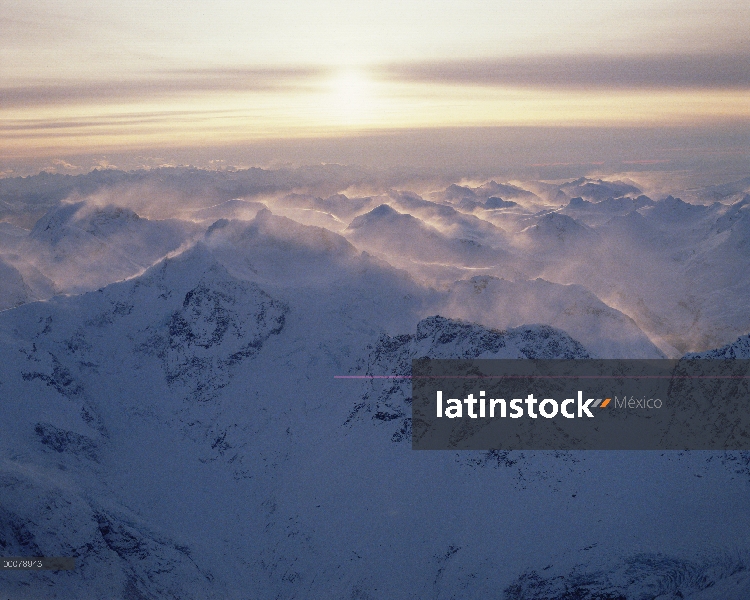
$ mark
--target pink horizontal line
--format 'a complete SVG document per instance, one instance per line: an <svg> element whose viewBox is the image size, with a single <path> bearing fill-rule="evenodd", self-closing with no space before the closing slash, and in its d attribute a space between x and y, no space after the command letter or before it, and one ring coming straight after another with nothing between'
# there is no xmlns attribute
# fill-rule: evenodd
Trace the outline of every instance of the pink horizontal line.
<svg viewBox="0 0 750 600"><path fill-rule="evenodd" d="M581 375L561 375L557 376L529 375L467 376L448 375L420 376L395 375L335 375L334 379L444 379L448 378L453 379L602 379L606 378L613 379L633 378L640 379L745 379L750 378L748 375L732 376L703 376L639 375L632 375L628 376L622 375L593 375L589 376Z"/></svg>
<svg viewBox="0 0 750 600"><path fill-rule="evenodd" d="M333 377L336 379L412 379L412 376L400 375L377 375L373 376L363 375L358 376L352 375L337 375Z"/></svg>

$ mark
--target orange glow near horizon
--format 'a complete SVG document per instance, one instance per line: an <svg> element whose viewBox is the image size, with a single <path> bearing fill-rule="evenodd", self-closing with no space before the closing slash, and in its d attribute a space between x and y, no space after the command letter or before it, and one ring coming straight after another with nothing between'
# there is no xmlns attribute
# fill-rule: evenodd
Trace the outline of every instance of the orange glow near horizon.
<svg viewBox="0 0 750 600"><path fill-rule="evenodd" d="M461 86L391 82L370 78L362 72L349 69L340 71L308 89L287 91L265 90L250 92L208 92L144 101L71 103L1 109L0 142L3 157L35 156L87 150L112 151L119 149L211 145L273 139L347 136L361 132L439 127L524 125L533 126L630 126L707 124L713 121L750 121L750 94L743 90L590 91L570 90L535 90L503 87Z"/></svg>

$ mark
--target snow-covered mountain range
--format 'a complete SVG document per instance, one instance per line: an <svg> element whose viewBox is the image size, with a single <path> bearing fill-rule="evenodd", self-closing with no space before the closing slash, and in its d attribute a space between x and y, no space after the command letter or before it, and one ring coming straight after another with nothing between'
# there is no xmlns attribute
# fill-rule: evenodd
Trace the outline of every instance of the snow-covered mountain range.
<svg viewBox="0 0 750 600"><path fill-rule="evenodd" d="M300 174L311 186L290 185L280 173L233 174L165 173L160 186L195 190L175 219L143 200L145 176L111 173L86 197L85 181L77 179L74 199L64 201L73 184L64 178L56 195L48 177L7 182L18 212L25 194L56 198L29 231L21 218L0 227L0 398L0 556L77 556L75 571L0 571L0 590L9 598L329 598L674 599L713 600L750 598L750 455L740 452L412 452L409 383L398 379L342 379L335 376L409 375L412 358L654 358L684 355L724 359L748 357L749 200L742 189L709 204L691 204L672 197L647 199L633 182L582 179L570 182L481 182L431 190L375 190L370 194L342 193L355 184L334 168L321 196L321 172L311 169Z"/></svg>

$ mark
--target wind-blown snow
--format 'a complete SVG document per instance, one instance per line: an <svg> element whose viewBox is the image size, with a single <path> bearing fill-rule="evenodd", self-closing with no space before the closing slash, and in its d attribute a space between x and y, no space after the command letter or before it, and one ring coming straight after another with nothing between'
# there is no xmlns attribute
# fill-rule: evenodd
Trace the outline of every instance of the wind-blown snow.
<svg viewBox="0 0 750 600"><path fill-rule="evenodd" d="M334 379L336 375L408 375L413 357L577 358L600 357L654 358L696 349L703 358L727 359L748 357L748 198L734 196L726 203L695 205L669 198L651 201L629 182L594 181L462 184L420 195L408 190L380 190L355 198L290 186L279 174L205 175L189 170L180 185L205 185L214 199L188 207L180 220L157 219L127 207L79 198L51 207L32 229L0 227L0 357L0 556L77 556L77 569L67 572L0 571L0 590L10 598L501 598L505 600L640 598L742 599L749 596L750 515L746 506L750 471L747 453L559 452L414 452L410 442L410 385L399 379ZM20 198L25 192L54 197L54 186L35 180L4 185ZM111 173L118 186L137 176Z"/></svg>

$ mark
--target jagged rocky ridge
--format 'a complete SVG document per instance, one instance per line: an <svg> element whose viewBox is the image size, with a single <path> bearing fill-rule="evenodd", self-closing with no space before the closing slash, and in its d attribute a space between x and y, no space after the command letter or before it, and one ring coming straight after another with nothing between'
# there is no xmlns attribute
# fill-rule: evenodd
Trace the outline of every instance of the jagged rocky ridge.
<svg viewBox="0 0 750 600"><path fill-rule="evenodd" d="M403 377L411 374L412 360L422 358L459 358L464 359L487 358L522 359L566 359L589 358L589 354L583 346L564 333L547 326L520 327L506 331L489 330L477 325L434 316L424 319L417 324L415 336L407 334L393 337L384 334L374 345L368 347L369 353L367 359L353 372L368 375L386 374ZM403 379L383 380L371 379L360 403L355 405L347 420L347 424L366 417L386 423L395 422L396 430L391 436L394 442L411 441L410 393L411 384Z"/></svg>
<svg viewBox="0 0 750 600"><path fill-rule="evenodd" d="M642 455L634 466L631 453L594 457L580 453L413 453L409 448L408 399L404 385L333 381L336 373L407 373L412 357L586 358L588 350L565 333L543 325L501 331L437 316L416 320L409 334L364 333L358 322L326 323L327 340L309 334L334 295L315 290L321 304L313 305L303 289L273 289L235 278L212 255L208 246L200 245L151 269L139 277L85 295L26 305L0 316L0 335L7 360L0 368L8 418L2 426L2 521L0 539L5 554L77 555L80 568L63 574L2 573L3 591L23 599L51 589L60 597L227 598L295 596L449 597L457 594L544 597L561 588L584 597L642 597L650 587L615 582L645 544L654 555L674 547L668 540L679 522L688 539L711 535L726 548L741 548L742 526L729 536L720 510L708 529L683 523L683 510L661 515L664 527L636 526L637 538L630 537L637 508L614 514L621 532L596 524L613 517L601 494L604 489L626 495L637 507L660 489L702 476L713 483L697 489L698 506L726 502L712 492L718 480L733 499L747 484L728 457ZM665 588L688 596L715 586L744 585L742 561L731 570L706 570L700 586L692 578ZM689 552L638 563L639 578L662 581L671 576L664 564L705 564ZM607 564L582 578L579 567L594 543ZM552 532L546 522L590 518L594 524L578 532L559 526ZM497 511L497 498L521 516L520 530ZM551 563L561 574L551 583L534 575ZM457 496L473 507L458 520L451 507ZM532 553L512 550L539 536L547 537ZM322 345L338 354L327 362L316 361Z"/></svg>

